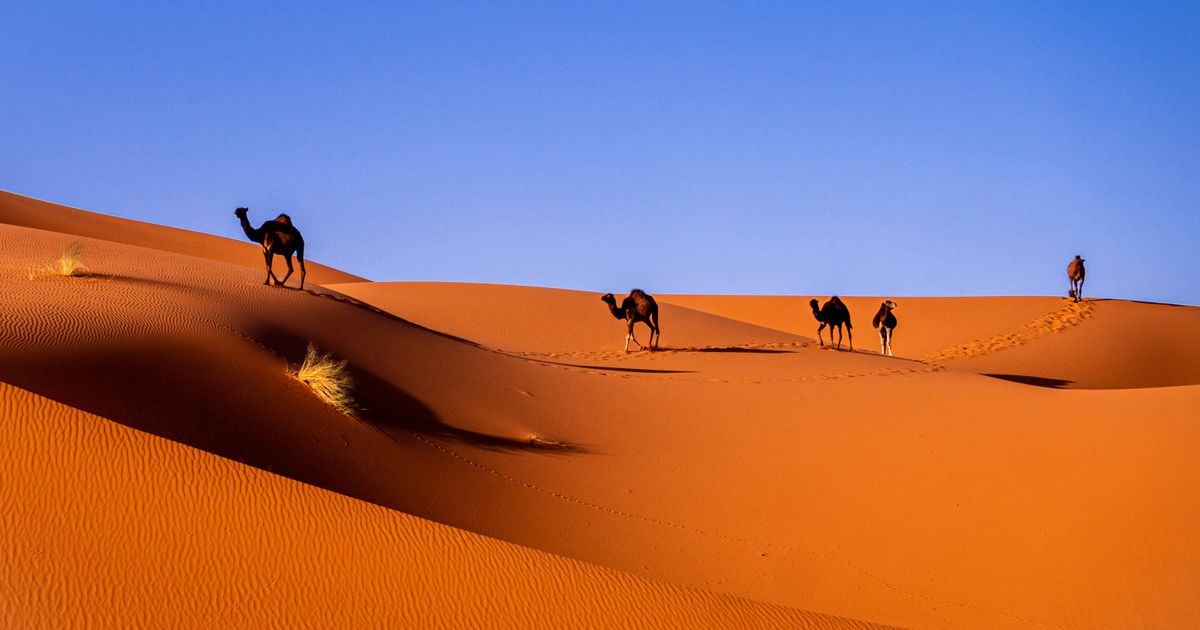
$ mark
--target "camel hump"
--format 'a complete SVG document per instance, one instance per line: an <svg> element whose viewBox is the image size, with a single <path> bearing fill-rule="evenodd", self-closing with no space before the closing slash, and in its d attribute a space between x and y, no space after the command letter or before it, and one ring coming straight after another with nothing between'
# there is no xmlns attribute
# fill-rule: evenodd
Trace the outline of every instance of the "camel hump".
<svg viewBox="0 0 1200 630"><path fill-rule="evenodd" d="M630 291L630 296L635 297L642 297L647 295L642 289L635 288Z"/></svg>
<svg viewBox="0 0 1200 630"><path fill-rule="evenodd" d="M280 213L275 220L276 222L281 223L288 225L292 225L292 221L289 215L284 213Z"/></svg>

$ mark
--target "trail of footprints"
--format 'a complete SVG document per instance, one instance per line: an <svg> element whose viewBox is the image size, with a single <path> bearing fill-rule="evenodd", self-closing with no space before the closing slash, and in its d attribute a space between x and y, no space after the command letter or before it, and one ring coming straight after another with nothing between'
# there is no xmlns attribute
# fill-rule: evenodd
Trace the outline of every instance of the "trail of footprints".
<svg viewBox="0 0 1200 630"><path fill-rule="evenodd" d="M809 375L782 379L766 379L758 380L691 377L649 372L629 372L597 366L593 367L567 365L555 362L564 359L618 362L637 356L613 352L516 352L494 351L526 360L542 366L555 367L573 372L626 379L635 378L648 378L658 380L745 384L789 383L822 380L834 380L875 376L892 376L945 371L940 361L981 356L1005 349L1022 345L1043 336L1071 329L1094 315L1094 306L1091 301L1068 302L1061 308L1046 314L1026 324L1020 331L956 345L928 355L920 360L922 367L890 368L863 372ZM655 353L668 355L688 352L802 348L810 347L812 343L795 341L716 347L665 348Z"/></svg>
<svg viewBox="0 0 1200 630"><path fill-rule="evenodd" d="M947 348L926 356L922 361L932 364L945 360L975 357L1026 344L1032 340L1053 333L1062 332L1078 325L1094 315L1094 306L1091 301L1069 302L1063 308L1046 314L1041 317L1026 324L1023 330L1005 335L998 335L990 338L977 340Z"/></svg>

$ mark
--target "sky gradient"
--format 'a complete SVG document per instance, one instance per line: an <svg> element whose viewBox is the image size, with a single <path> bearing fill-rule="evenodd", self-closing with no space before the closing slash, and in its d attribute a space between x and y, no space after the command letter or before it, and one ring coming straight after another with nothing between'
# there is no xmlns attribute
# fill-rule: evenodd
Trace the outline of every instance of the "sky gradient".
<svg viewBox="0 0 1200 630"><path fill-rule="evenodd" d="M444 280L513 283L619 292L635 286L654 292L881 295L1041 295L1066 293L1065 265L1075 253L1088 259L1087 295L1200 304L1200 3L965 3L955 7L890 3L882 5L563 3L230 3L17 2L0 10L0 188L72 206L241 239L233 208L249 205L252 223L288 211L305 236L309 258L376 280Z"/></svg>

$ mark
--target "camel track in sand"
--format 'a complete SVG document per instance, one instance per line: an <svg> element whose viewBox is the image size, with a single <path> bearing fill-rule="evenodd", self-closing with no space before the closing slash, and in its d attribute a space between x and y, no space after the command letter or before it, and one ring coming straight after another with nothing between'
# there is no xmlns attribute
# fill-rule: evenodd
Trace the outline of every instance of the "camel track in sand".
<svg viewBox="0 0 1200 630"><path fill-rule="evenodd" d="M953 346L925 356L922 361L929 364L936 364L942 361L982 356L1006 349L1023 345L1033 340L1049 334L1062 332L1078 326L1085 320L1094 316L1094 305L1090 300L1078 302L1068 302L1063 308L1048 313L1026 324L1022 330L1012 333L974 340L966 343Z"/></svg>

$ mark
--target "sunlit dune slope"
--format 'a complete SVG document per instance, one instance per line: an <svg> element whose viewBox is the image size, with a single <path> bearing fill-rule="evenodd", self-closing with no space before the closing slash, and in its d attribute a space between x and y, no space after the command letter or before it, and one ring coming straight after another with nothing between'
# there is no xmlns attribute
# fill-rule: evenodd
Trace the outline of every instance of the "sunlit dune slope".
<svg viewBox="0 0 1200 630"><path fill-rule="evenodd" d="M667 583L794 608L907 627L1186 627L1200 623L1193 585L1200 582L1200 471L1194 463L1200 386L1067 391L986 377L954 363L1030 350L1058 334L1065 341L1108 316L1101 302L1092 314L1055 333L1060 303L996 302L1004 317L943 338L905 359L821 349L810 339L815 325L779 331L772 322L727 314L664 308L663 352L622 354L623 329L593 294L501 287L386 285L354 299L318 286L306 292L262 286L258 269L85 238L90 275L74 279L26 273L78 237L1 225L0 380L81 411L326 490L507 541ZM359 410L354 418L330 410L285 372L310 342L350 363ZM502 302L511 289L513 300L557 323L539 328L508 312L509 327L495 325L481 305ZM991 354L916 361L966 344ZM585 333L562 345L555 340L586 311ZM1010 349L975 341L1012 336L1028 342ZM403 310L413 303L441 304L423 312ZM1164 327L1165 344L1186 344ZM1029 322L1042 322L1053 330L1043 335ZM858 321L871 315L851 302Z"/></svg>
<svg viewBox="0 0 1200 630"><path fill-rule="evenodd" d="M898 323L893 343L894 355L936 363L951 369L968 371L1045 387L1103 389L1200 384L1200 308L1113 300L1088 300L1077 305L1063 298L1037 297L917 298L896 298ZM659 300L725 317L798 334L815 335L817 324L808 305L809 297L759 296L704 296L668 295ZM879 353L879 338L870 323L883 298L843 297L854 318L856 349Z"/></svg>
<svg viewBox="0 0 1200 630"><path fill-rule="evenodd" d="M761 604L641 578L473 534L367 504L130 429L0 383L0 442L7 454L1 467L0 501L7 507L0 542L0 625L7 627L277 627L300 628L365 627L680 627L868 628L869 624Z"/></svg>
<svg viewBox="0 0 1200 630"><path fill-rule="evenodd" d="M492 284L409 282L362 282L329 285L329 288L372 304L406 319L495 348L524 353L556 354L612 352L624 350L626 323L614 317L596 292ZM660 324L663 331L661 348L738 347L800 341L801 337L668 304L660 304ZM642 343L648 343L649 327L639 322L634 329L635 339ZM627 291L617 296L619 302Z"/></svg>
<svg viewBox="0 0 1200 630"><path fill-rule="evenodd" d="M0 223L40 229L65 234L104 240L188 255L264 270L261 248L248 241L237 241L226 238L81 210L23 196L0 190ZM320 283L362 281L359 277L316 263L306 260L307 282ZM228 208L231 231L237 228L237 219L232 215L233 209ZM285 263L277 257L275 264L281 275L286 270ZM259 223L272 217L254 217ZM290 282L298 285L298 274ZM310 249L306 252L311 258L314 252Z"/></svg>

